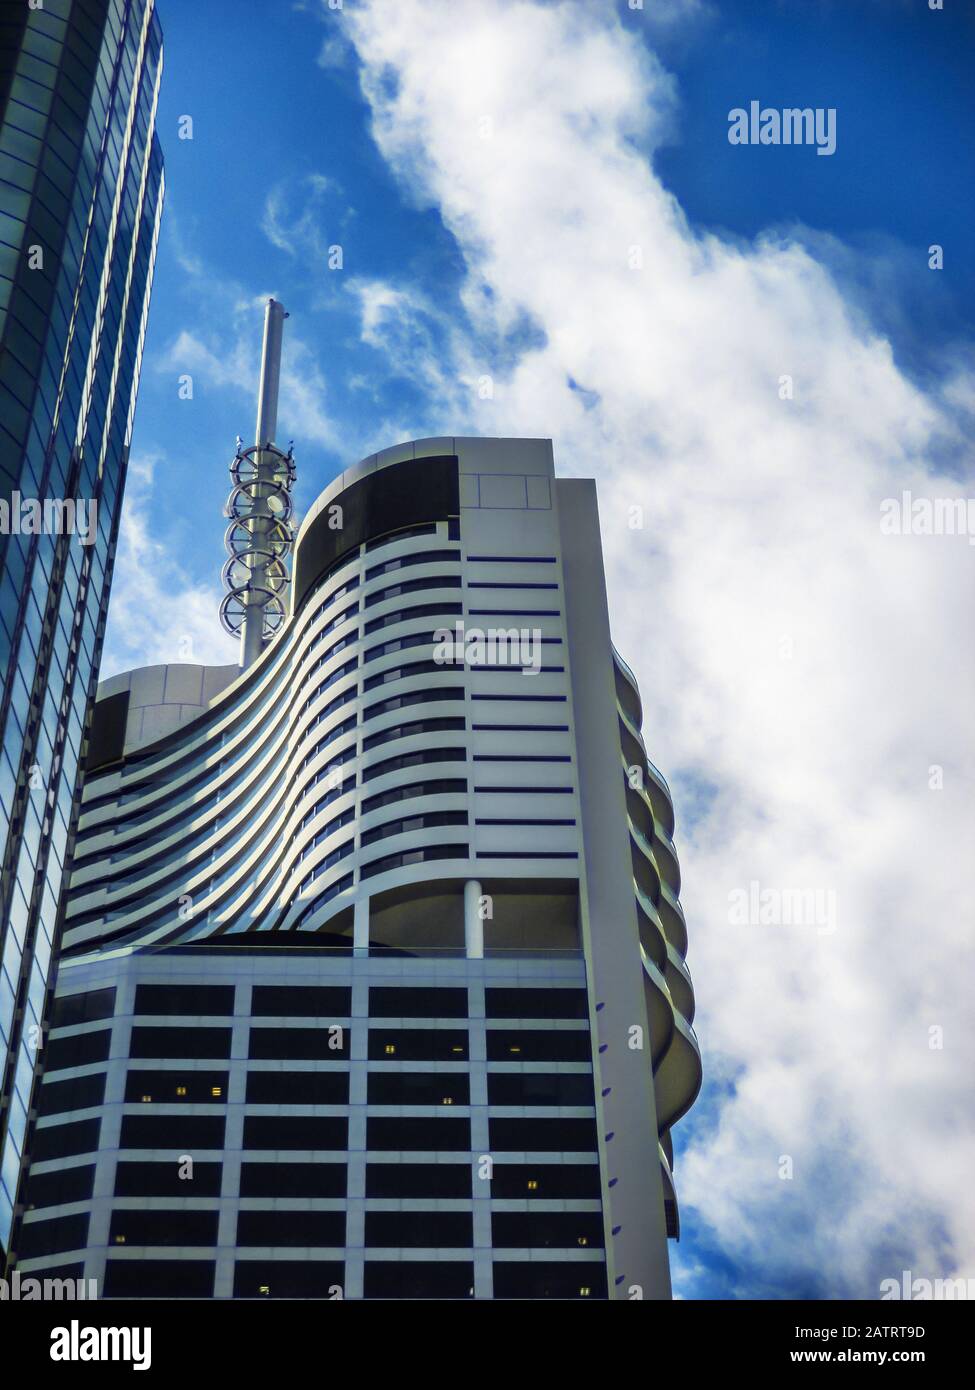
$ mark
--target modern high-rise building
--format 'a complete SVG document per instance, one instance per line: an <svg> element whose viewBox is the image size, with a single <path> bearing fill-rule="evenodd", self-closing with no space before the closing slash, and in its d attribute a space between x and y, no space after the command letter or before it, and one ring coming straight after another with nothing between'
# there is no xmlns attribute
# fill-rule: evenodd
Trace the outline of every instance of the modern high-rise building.
<svg viewBox="0 0 975 1390"><path fill-rule="evenodd" d="M549 440L441 438L411 442L368 458L333 481L305 516L294 546L289 588L274 635L244 667L154 666L113 677L99 687L65 918L55 1005L15 1247L20 1275L94 1278L103 1297L669 1298L668 1238L678 1235L670 1130L695 1098L701 1078L669 788L645 754L637 683L611 643L594 483L556 478ZM261 584L276 588L271 522L265 517ZM290 459L279 454L280 494L290 485Z"/></svg>
<svg viewBox="0 0 975 1390"><path fill-rule="evenodd" d="M0 674L0 856L0 1254L7 1245L25 1136L76 785L90 701L94 695L138 380L163 190L163 162L153 129L162 57L161 35L151 0L24 0L0 10Z"/></svg>

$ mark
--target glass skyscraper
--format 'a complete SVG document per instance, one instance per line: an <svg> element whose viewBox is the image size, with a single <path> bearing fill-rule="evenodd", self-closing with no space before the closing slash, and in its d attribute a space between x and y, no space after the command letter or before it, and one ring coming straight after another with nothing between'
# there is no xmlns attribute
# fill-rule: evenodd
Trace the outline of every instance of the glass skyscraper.
<svg viewBox="0 0 975 1390"><path fill-rule="evenodd" d="M42 1020L77 777L98 668L138 381L164 184L163 159L153 130L162 61L162 36L152 0L47 0L39 7L4 1L0 11L0 643L2 678L0 780L0 957L0 1251L8 1244Z"/></svg>

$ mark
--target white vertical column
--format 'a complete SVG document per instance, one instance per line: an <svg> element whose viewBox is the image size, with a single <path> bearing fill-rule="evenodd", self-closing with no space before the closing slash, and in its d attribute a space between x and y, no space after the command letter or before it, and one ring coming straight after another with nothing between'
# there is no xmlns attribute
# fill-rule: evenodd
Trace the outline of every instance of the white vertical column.
<svg viewBox="0 0 975 1390"><path fill-rule="evenodd" d="M481 883L474 879L465 881L464 896L465 948L467 959L482 959L484 954L483 929L483 920L480 914L480 902L482 895Z"/></svg>

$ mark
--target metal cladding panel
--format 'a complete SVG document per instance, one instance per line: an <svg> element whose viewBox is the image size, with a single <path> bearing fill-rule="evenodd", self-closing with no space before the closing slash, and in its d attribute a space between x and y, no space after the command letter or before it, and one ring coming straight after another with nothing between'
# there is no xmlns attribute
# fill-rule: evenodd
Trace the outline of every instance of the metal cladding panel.
<svg viewBox="0 0 975 1390"><path fill-rule="evenodd" d="M298 610L319 577L337 560L369 539L397 529L444 520L459 513L458 462L456 454L407 460L379 470L350 485L314 520L301 540L294 559L294 612ZM335 524L335 507L342 507L340 526Z"/></svg>

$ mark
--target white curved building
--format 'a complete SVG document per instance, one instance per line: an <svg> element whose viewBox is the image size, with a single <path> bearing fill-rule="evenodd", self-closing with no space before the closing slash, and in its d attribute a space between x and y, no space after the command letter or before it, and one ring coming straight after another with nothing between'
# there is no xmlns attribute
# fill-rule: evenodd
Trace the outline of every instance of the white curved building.
<svg viewBox="0 0 975 1390"><path fill-rule="evenodd" d="M54 1270L97 1280L104 1297L670 1297L666 1237L678 1234L669 1130L696 1097L701 1077L668 785L645 756L637 683L611 645L593 482L555 479L550 441L443 438L411 442L367 459L335 480L306 516L296 542L288 619L250 669L170 666L131 671L100 686L63 931L58 986L15 1250L22 1275Z"/></svg>

